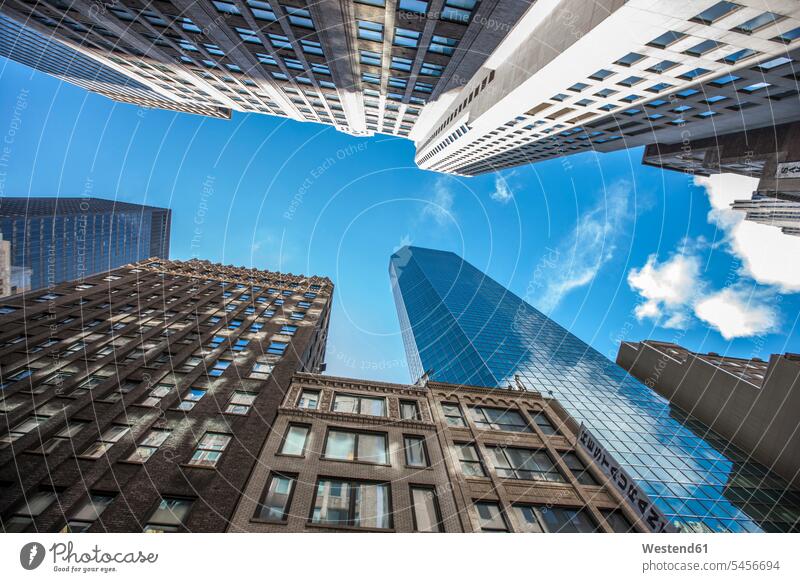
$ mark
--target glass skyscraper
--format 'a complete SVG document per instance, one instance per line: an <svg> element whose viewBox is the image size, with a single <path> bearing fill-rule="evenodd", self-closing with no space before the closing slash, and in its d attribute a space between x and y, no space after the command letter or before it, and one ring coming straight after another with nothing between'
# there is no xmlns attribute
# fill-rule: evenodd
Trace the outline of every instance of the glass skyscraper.
<svg viewBox="0 0 800 582"><path fill-rule="evenodd" d="M2 197L0 201L0 232L5 240L10 242L12 267L31 268L30 290L42 289L62 282L80 279L130 263L153 257L168 258L171 214L168 209L95 198L44 197L40 198Z"/></svg>
<svg viewBox="0 0 800 582"><path fill-rule="evenodd" d="M682 531L799 531L800 495L789 490L786 482L745 455L703 425L686 416L611 361L454 253L406 246L391 256L390 275L409 365L414 381L427 371L433 380L466 385L503 386L517 382L558 400L573 417L583 422L637 481L670 520Z"/></svg>

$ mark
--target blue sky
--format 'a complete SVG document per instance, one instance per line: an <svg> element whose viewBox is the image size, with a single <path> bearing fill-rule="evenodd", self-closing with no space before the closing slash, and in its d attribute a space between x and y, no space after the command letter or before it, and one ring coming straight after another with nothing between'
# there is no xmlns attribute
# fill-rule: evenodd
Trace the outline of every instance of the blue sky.
<svg viewBox="0 0 800 582"><path fill-rule="evenodd" d="M228 121L117 104L11 62L0 60L0 133L7 136L18 99L26 104L10 146L10 164L1 189L8 196L92 195L173 208L172 258L198 257L224 263L332 277L336 287L328 356L329 373L391 381L409 381L387 270L390 253L406 243L455 251L613 359L619 340L657 339L681 343L691 349L765 358L772 352L799 351L800 273L798 243L765 225L744 224L726 210L729 197L749 197L750 182L736 176L698 185L688 176L641 166L641 149L605 154L584 154L466 180L419 170L414 166L412 142L385 136L363 139L350 137L325 126L237 113ZM768 256L768 248L781 248L780 262Z"/></svg>

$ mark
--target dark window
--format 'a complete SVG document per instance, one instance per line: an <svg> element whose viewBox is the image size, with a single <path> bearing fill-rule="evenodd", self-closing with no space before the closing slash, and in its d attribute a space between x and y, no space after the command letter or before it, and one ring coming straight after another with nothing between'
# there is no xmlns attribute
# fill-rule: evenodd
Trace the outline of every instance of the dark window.
<svg viewBox="0 0 800 582"><path fill-rule="evenodd" d="M587 511L579 508L570 508L546 506L537 506L519 505L514 508L517 516L525 531L555 533L591 533L597 531L597 527Z"/></svg>
<svg viewBox="0 0 800 582"><path fill-rule="evenodd" d="M495 469L500 477L525 480L538 480L556 482L565 482L564 478L558 470L549 456L545 451L539 450L498 446L488 447L488 449L493 456Z"/></svg>
<svg viewBox="0 0 800 582"><path fill-rule="evenodd" d="M144 532L153 533L174 532L178 531L184 524L193 504L193 500L182 498L177 498L163 497L156 508L151 514L144 528Z"/></svg>
<svg viewBox="0 0 800 582"><path fill-rule="evenodd" d="M445 421L449 426L460 427L465 427L466 425L460 406L456 404L442 403L442 409L445 416Z"/></svg>
<svg viewBox="0 0 800 582"><path fill-rule="evenodd" d="M62 532L77 533L84 532L90 528L99 518L103 512L114 500L116 494L98 493L91 493L71 514L67 524L62 530Z"/></svg>
<svg viewBox="0 0 800 582"><path fill-rule="evenodd" d="M263 497L257 508L255 518L271 521L286 521L290 504L296 481L296 477L292 476L273 473L270 477L268 484L264 492Z"/></svg>
<svg viewBox="0 0 800 582"><path fill-rule="evenodd" d="M407 466L414 467L425 467L429 466L424 437L418 436L404 436L405 461Z"/></svg>
<svg viewBox="0 0 800 582"><path fill-rule="evenodd" d="M475 505L478 516L479 524L481 531L496 532L508 532L509 530L507 522L498 502L476 502Z"/></svg>
<svg viewBox="0 0 800 582"><path fill-rule="evenodd" d="M546 413L542 411L531 412L531 414L533 419L538 428L546 435L559 435L559 433L550 421Z"/></svg>
<svg viewBox="0 0 800 582"><path fill-rule="evenodd" d="M525 421L520 413L514 410L485 407L474 407L469 409L471 419L480 429L495 430L518 432L531 432L530 428Z"/></svg>
<svg viewBox="0 0 800 582"><path fill-rule="evenodd" d="M385 529L391 528L391 497L389 485L384 483L355 482L329 479L320 479L317 484L311 519L312 523L345 526Z"/></svg>
<svg viewBox="0 0 800 582"><path fill-rule="evenodd" d="M580 483L584 485L599 485L598 481L595 478L590 471L577 455L575 452L563 452L561 455L566 465L578 481Z"/></svg>
<svg viewBox="0 0 800 582"><path fill-rule="evenodd" d="M414 530L420 532L443 532L443 527L437 498L434 487L416 486L412 485L411 490L412 510Z"/></svg>
<svg viewBox="0 0 800 582"><path fill-rule="evenodd" d="M608 526L616 533L628 533L636 531L631 523L621 510L601 510Z"/></svg>
<svg viewBox="0 0 800 582"><path fill-rule="evenodd" d="M334 429L328 431L323 457L327 459L365 462L385 465L389 464L387 438L385 434L377 433L360 433Z"/></svg>

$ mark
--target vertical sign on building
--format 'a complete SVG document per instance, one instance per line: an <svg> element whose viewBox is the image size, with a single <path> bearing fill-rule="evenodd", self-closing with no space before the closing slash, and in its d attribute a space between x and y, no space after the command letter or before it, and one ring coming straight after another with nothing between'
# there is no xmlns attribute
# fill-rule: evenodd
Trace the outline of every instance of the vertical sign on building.
<svg viewBox="0 0 800 582"><path fill-rule="evenodd" d="M615 486L635 513L640 516L642 522L654 533L677 533L676 529L640 487L582 423L579 430L578 442Z"/></svg>

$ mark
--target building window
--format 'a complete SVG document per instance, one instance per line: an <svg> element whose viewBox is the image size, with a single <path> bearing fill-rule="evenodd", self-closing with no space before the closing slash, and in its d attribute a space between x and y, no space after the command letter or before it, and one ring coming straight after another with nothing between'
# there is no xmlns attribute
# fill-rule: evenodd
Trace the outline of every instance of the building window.
<svg viewBox="0 0 800 582"><path fill-rule="evenodd" d="M685 33L674 31L668 31L649 42L647 46L664 49L685 37Z"/></svg>
<svg viewBox="0 0 800 582"><path fill-rule="evenodd" d="M481 531L496 532L508 532L509 530L506 519L501 510L499 503L495 502L476 502L475 507L477 512L479 524Z"/></svg>
<svg viewBox="0 0 800 582"><path fill-rule="evenodd" d="M311 519L312 523L332 525L384 529L391 528L391 507L390 488L388 484L378 483L352 482L326 479L320 479L317 484Z"/></svg>
<svg viewBox="0 0 800 582"><path fill-rule="evenodd" d="M203 398L206 393L206 390L192 387L186 392L183 397L177 408L184 411L189 411L193 409L197 403Z"/></svg>
<svg viewBox="0 0 800 582"><path fill-rule="evenodd" d="M425 467L429 466L425 442L425 438L420 436L404 436L404 441L405 461L407 466L412 467Z"/></svg>
<svg viewBox="0 0 800 582"><path fill-rule="evenodd" d="M486 475L481 458L474 443L454 443L455 451L461 467L462 473L467 477L485 477Z"/></svg>
<svg viewBox="0 0 800 582"><path fill-rule="evenodd" d="M154 407L159 405L162 399L170 394L175 389L175 385L163 383L159 383L149 393L139 404L142 406Z"/></svg>
<svg viewBox="0 0 800 582"><path fill-rule="evenodd" d="M273 473L270 477L268 484L264 491L263 497L256 510L255 518L270 521L277 521L282 522L287 520L288 513L297 477Z"/></svg>
<svg viewBox="0 0 800 582"><path fill-rule="evenodd" d="M117 442L130 431L130 427L126 425L118 425L114 424L101 434L99 439L92 444L83 454L82 456L96 459L101 457Z"/></svg>
<svg viewBox="0 0 800 582"><path fill-rule="evenodd" d="M3 530L7 533L24 532L33 523L34 519L42 513L56 500L57 496L55 492L51 490L40 490L28 496L10 512L8 516L3 518L2 523Z"/></svg>
<svg viewBox="0 0 800 582"><path fill-rule="evenodd" d="M621 510L612 510L604 509L600 511L604 517L607 524L615 533L630 533L636 531L631 523Z"/></svg>
<svg viewBox="0 0 800 582"><path fill-rule="evenodd" d="M198 444L188 464L194 465L212 467L216 466L224 451L227 447L232 437L228 434L211 432L206 432Z"/></svg>
<svg viewBox="0 0 800 582"><path fill-rule="evenodd" d="M550 421L546 413L542 411L531 411L531 415L535 423L542 433L549 436L558 436L559 434L558 430L553 425Z"/></svg>
<svg viewBox="0 0 800 582"><path fill-rule="evenodd" d="M71 419L67 421L67 426L58 432L35 451L44 454L48 454L52 452L61 444L69 441L75 436L89 423L85 421Z"/></svg>
<svg viewBox="0 0 800 582"><path fill-rule="evenodd" d="M150 459L155 454L158 449L167 439L170 435L172 431L165 429L151 429L140 442L135 451L128 457L127 461L132 462L143 463Z"/></svg>
<svg viewBox="0 0 800 582"><path fill-rule="evenodd" d="M443 532L443 526L437 498L434 487L414 486L412 484L411 489L412 511L414 531L423 532Z"/></svg>
<svg viewBox="0 0 800 582"><path fill-rule="evenodd" d="M565 480L545 451L521 448L516 448L500 446L487 447L493 457L495 469L500 477L512 479L549 481L554 482L565 482Z"/></svg>
<svg viewBox="0 0 800 582"><path fill-rule="evenodd" d="M332 410L335 412L340 412L373 416L386 416L386 403L385 398L378 398L361 396L344 394L335 394Z"/></svg>
<svg viewBox="0 0 800 582"><path fill-rule="evenodd" d="M150 515L144 528L144 532L149 533L156 533L177 532L183 527L193 504L193 500L182 498L175 498L165 497L160 500L159 505Z"/></svg>
<svg viewBox="0 0 800 582"><path fill-rule="evenodd" d="M741 8L741 5L727 1L720 1L705 10L691 19L693 22L697 22L702 24L709 25L722 18Z"/></svg>
<svg viewBox="0 0 800 582"><path fill-rule="evenodd" d="M495 430L517 432L531 432L531 430L519 412L513 410L485 407L474 407L469 409L471 418L478 428L486 430Z"/></svg>
<svg viewBox="0 0 800 582"><path fill-rule="evenodd" d="M358 38L361 39L377 42L383 42L383 25L375 22L360 20L357 21L358 33Z"/></svg>
<svg viewBox="0 0 800 582"><path fill-rule="evenodd" d="M298 408L301 408L311 410L317 410L319 406L320 391L316 390L302 390L298 403Z"/></svg>
<svg viewBox="0 0 800 582"><path fill-rule="evenodd" d="M234 391L226 408L225 412L229 414L245 415L248 414L258 395L257 393L241 391Z"/></svg>
<svg viewBox="0 0 800 582"><path fill-rule="evenodd" d="M400 415L403 420L413 420L417 421L421 420L421 418L418 403L419 402L411 400L413 401L400 401Z"/></svg>
<svg viewBox="0 0 800 582"><path fill-rule="evenodd" d="M221 376L224 371L232 364L232 360L228 359L219 359L213 363L212 369L208 371L208 374L213 377L217 377Z"/></svg>
<svg viewBox="0 0 800 582"><path fill-rule="evenodd" d="M269 344L267 351L268 354L276 355L281 356L284 354L288 344L287 342L273 341Z"/></svg>
<svg viewBox="0 0 800 582"><path fill-rule="evenodd" d="M580 484L587 485L600 485L586 466L581 460L575 452L562 452L561 455L564 462Z"/></svg>
<svg viewBox="0 0 800 582"><path fill-rule="evenodd" d="M269 376L274 368L274 364L260 362L256 362L253 366L249 375L249 378L254 379L258 379L265 380L269 378Z"/></svg>
<svg viewBox="0 0 800 582"><path fill-rule="evenodd" d="M285 433L282 445L279 453L285 455L297 456L301 457L305 455L307 440L310 428L304 425L290 425Z"/></svg>
<svg viewBox="0 0 800 582"><path fill-rule="evenodd" d="M31 415L24 420L13 427L9 433L0 437L0 443L11 443L24 436L28 433L36 429L50 418L49 416L35 415Z"/></svg>
<svg viewBox="0 0 800 582"><path fill-rule="evenodd" d="M378 433L361 433L330 429L327 435L324 455L324 459L352 461L388 465L388 456L387 435Z"/></svg>
<svg viewBox="0 0 800 582"><path fill-rule="evenodd" d="M116 494L90 493L89 497L71 514L67 524L62 530L62 532L71 533L79 533L87 531L99 518L102 513L114 500Z"/></svg>
<svg viewBox="0 0 800 582"><path fill-rule="evenodd" d="M565 533L592 533L597 531L597 527L585 510L578 508L566 508L562 507L517 505L513 508L524 530L528 532Z"/></svg>
<svg viewBox="0 0 800 582"><path fill-rule="evenodd" d="M458 404L442 403L442 408L445 418L446 423L450 426L455 427L465 427L466 425L460 406Z"/></svg>

